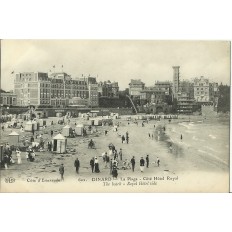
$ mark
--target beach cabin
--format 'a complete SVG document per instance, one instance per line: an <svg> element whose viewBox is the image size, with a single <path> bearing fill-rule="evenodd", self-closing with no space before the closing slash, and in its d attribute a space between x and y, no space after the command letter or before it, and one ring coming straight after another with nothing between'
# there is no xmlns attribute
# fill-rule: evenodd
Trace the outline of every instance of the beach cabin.
<svg viewBox="0 0 232 232"><path fill-rule="evenodd" d="M47 118L48 116L48 112L45 110L41 110L37 109L36 108L35 113L36 118L40 119L43 118Z"/></svg>
<svg viewBox="0 0 232 232"><path fill-rule="evenodd" d="M19 142L19 134L13 131L13 132L9 134L9 143L10 147L12 145L17 145Z"/></svg>
<svg viewBox="0 0 232 232"><path fill-rule="evenodd" d="M38 122L40 127L46 126L46 120L42 119L39 119Z"/></svg>
<svg viewBox="0 0 232 232"><path fill-rule="evenodd" d="M85 124L89 126L90 126L94 125L94 119L89 119Z"/></svg>
<svg viewBox="0 0 232 232"><path fill-rule="evenodd" d="M25 125L24 131L28 132L32 132L32 130L36 131L39 130L39 123L35 121L28 121Z"/></svg>
<svg viewBox="0 0 232 232"><path fill-rule="evenodd" d="M35 131L39 130L39 124L40 126L39 122L33 120L32 123L34 125L34 129Z"/></svg>
<svg viewBox="0 0 232 232"><path fill-rule="evenodd" d="M99 114L99 110L93 110L89 112L89 116L92 117L97 117Z"/></svg>
<svg viewBox="0 0 232 232"><path fill-rule="evenodd" d="M54 138L53 136L52 143L52 151L55 153L65 153L66 151L67 143L67 139L61 134L56 135Z"/></svg>
<svg viewBox="0 0 232 232"><path fill-rule="evenodd" d="M32 132L32 131L34 128L34 124L30 121L28 121L25 125L24 131L31 132Z"/></svg>
<svg viewBox="0 0 232 232"><path fill-rule="evenodd" d="M62 117L62 113L58 112L57 114L56 112L56 117Z"/></svg>
<svg viewBox="0 0 232 232"><path fill-rule="evenodd" d="M119 114L117 113L111 113L111 118L115 119L119 119Z"/></svg>
<svg viewBox="0 0 232 232"><path fill-rule="evenodd" d="M102 124L102 120L97 118L94 120L94 125L97 126L101 126Z"/></svg>
<svg viewBox="0 0 232 232"><path fill-rule="evenodd" d="M69 137L72 132L72 128L68 125L67 125L63 127L62 132L63 136L68 137Z"/></svg>
<svg viewBox="0 0 232 232"><path fill-rule="evenodd" d="M80 136L84 135L83 134L84 126L83 124L78 124L75 129L76 134Z"/></svg>

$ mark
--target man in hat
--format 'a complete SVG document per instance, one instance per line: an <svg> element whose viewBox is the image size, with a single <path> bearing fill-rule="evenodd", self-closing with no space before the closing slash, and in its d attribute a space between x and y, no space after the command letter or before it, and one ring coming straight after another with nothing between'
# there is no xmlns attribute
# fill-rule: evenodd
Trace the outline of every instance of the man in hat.
<svg viewBox="0 0 232 232"><path fill-rule="evenodd" d="M92 172L93 174L94 171L94 164L95 166L94 161L94 157L90 160L90 164Z"/></svg>
<svg viewBox="0 0 232 232"><path fill-rule="evenodd" d="M80 162L78 158L77 157L74 163L75 168L76 166L76 172L78 175L79 172Z"/></svg>
<svg viewBox="0 0 232 232"><path fill-rule="evenodd" d="M133 156L131 160L132 168L133 173L134 172L135 164L135 157Z"/></svg>
<svg viewBox="0 0 232 232"><path fill-rule="evenodd" d="M64 167L62 163L59 168L59 172L61 176L61 180L64 181Z"/></svg>

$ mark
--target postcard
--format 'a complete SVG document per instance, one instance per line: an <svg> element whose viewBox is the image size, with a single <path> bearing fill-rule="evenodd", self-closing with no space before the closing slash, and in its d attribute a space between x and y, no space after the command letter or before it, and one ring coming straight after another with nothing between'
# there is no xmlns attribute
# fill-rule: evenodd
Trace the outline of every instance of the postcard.
<svg viewBox="0 0 232 232"><path fill-rule="evenodd" d="M0 123L0 192L145 192L182 192L186 193L193 192L229 192L230 162L230 41L169 41L147 40L23 40L1 40Z"/></svg>

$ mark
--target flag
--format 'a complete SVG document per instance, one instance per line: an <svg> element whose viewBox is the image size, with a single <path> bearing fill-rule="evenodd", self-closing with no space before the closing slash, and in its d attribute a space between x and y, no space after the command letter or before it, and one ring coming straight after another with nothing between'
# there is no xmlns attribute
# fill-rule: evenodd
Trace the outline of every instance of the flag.
<svg viewBox="0 0 232 232"><path fill-rule="evenodd" d="M52 67L55 68L55 65Z"/></svg>
<svg viewBox="0 0 232 232"><path fill-rule="evenodd" d="M12 71L11 74L14 74L14 71Z"/></svg>

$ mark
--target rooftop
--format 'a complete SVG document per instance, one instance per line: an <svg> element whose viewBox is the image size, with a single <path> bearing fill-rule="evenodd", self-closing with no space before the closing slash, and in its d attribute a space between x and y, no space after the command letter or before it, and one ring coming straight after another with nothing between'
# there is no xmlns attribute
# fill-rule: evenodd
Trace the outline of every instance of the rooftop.
<svg viewBox="0 0 232 232"><path fill-rule="evenodd" d="M131 79L130 85L131 84L145 84L140 80L142 79Z"/></svg>

